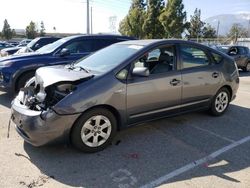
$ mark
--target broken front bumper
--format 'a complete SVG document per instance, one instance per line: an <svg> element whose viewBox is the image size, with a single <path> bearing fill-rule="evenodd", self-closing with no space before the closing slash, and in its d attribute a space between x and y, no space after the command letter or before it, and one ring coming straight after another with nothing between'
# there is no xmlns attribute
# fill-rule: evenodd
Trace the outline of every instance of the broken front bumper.
<svg viewBox="0 0 250 188"><path fill-rule="evenodd" d="M23 104L17 98L13 100L11 110L11 116L12 120L15 124L15 129L24 140L29 143L35 146L41 146L49 143L60 142L64 140L69 138L69 133L72 126L76 120L79 116L79 114L73 115L59 115L52 110L44 111L45 112L38 111L34 111L29 109Z"/></svg>

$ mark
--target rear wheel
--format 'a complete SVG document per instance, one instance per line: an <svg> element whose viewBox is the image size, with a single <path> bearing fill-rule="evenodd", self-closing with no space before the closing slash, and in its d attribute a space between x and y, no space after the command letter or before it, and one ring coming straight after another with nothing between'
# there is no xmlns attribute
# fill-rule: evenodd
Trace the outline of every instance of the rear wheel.
<svg viewBox="0 0 250 188"><path fill-rule="evenodd" d="M107 147L111 142L117 131L117 122L115 117L109 110L102 108L97 108L85 113L76 123L73 128L71 132L71 141L74 146L84 152L95 152L100 151Z"/></svg>
<svg viewBox="0 0 250 188"><path fill-rule="evenodd" d="M228 90L229 89L223 88L219 90L215 96L212 102L210 109L211 114L215 116L219 116L223 114L224 114L228 107L230 102L230 94Z"/></svg>

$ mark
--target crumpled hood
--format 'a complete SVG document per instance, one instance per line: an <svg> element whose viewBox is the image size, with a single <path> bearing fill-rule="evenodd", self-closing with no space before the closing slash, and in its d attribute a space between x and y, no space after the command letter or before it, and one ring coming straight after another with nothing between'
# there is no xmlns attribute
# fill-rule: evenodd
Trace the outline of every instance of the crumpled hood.
<svg viewBox="0 0 250 188"><path fill-rule="evenodd" d="M76 69L74 70L69 69L64 66L52 66L48 67L44 67L40 68L36 71L36 83L38 83L42 85L43 87L44 88L55 83L66 81L77 81L81 79L93 77L94 75L90 73L86 73L85 71Z"/></svg>

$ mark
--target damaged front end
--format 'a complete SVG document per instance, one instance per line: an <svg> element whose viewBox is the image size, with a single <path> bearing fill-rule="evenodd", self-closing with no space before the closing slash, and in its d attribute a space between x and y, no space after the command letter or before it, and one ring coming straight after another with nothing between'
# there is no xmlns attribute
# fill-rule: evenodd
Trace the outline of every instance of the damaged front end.
<svg viewBox="0 0 250 188"><path fill-rule="evenodd" d="M22 101L23 105L27 106L30 110L42 111L47 110L55 105L65 97L70 94L77 89L77 86L81 83L87 81L94 76L89 73L85 73L81 71L73 70L64 67L54 68L54 70L49 67L38 69L36 76L27 83L25 88L21 89L18 97Z"/></svg>
<svg viewBox="0 0 250 188"><path fill-rule="evenodd" d="M21 89L18 95L12 102L12 113L11 117L17 131L25 140L33 145L38 146L42 145L59 140L65 135L65 127L69 127L76 120L79 115L77 114L67 115L61 115L56 113L53 108L58 103L67 96L73 93L77 88L79 84L88 80L92 78L93 76L89 74L79 74L79 72L71 72L64 68L50 68L45 67L37 70L36 76L29 81L24 88Z"/></svg>
<svg viewBox="0 0 250 188"><path fill-rule="evenodd" d="M50 85L45 88L40 84L35 82L33 86L29 86L22 89L17 97L21 103L23 105L27 107L31 110L38 111L46 111L50 109L65 97L70 94L75 90L76 90L78 83L79 85L79 80L75 82L61 82Z"/></svg>

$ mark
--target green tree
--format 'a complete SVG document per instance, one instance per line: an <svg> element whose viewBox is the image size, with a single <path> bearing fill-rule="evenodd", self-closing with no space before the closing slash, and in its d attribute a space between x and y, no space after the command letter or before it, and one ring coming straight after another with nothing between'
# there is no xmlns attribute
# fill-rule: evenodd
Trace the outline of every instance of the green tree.
<svg viewBox="0 0 250 188"><path fill-rule="evenodd" d="M217 37L216 34L216 30L209 24L207 24L203 27L202 32L203 38L216 38Z"/></svg>
<svg viewBox="0 0 250 188"><path fill-rule="evenodd" d="M44 37L46 33L45 32L46 28L45 30L44 22L42 21L41 20L40 27L40 31L39 35L42 37L43 35Z"/></svg>
<svg viewBox="0 0 250 188"><path fill-rule="evenodd" d="M166 7L165 6L164 10L160 16L160 20L164 28L165 34L164 32L164 37L169 38L173 37L174 38L181 38L181 35L187 27L186 18L186 11L184 11L184 5L182 1L183 0L168 0Z"/></svg>
<svg viewBox="0 0 250 188"><path fill-rule="evenodd" d="M162 0L148 0L146 16L146 18L143 25L143 29L145 33L145 38L150 39L162 38L164 35L164 28L159 19L160 15L162 12L164 8L164 1Z"/></svg>
<svg viewBox="0 0 250 188"><path fill-rule="evenodd" d="M35 23L32 21L30 23L26 28L26 34L27 38L32 39L36 38L38 34L37 28Z"/></svg>
<svg viewBox="0 0 250 188"><path fill-rule="evenodd" d="M144 21L145 13L145 7L144 0L133 0L129 11L127 16L120 22L119 28L119 32L124 35L133 36L139 38L143 38L144 34L143 29L142 29Z"/></svg>
<svg viewBox="0 0 250 188"><path fill-rule="evenodd" d="M15 29L12 29L12 37L15 37L16 36L16 32Z"/></svg>
<svg viewBox="0 0 250 188"><path fill-rule="evenodd" d="M189 30L189 38L197 38L202 37L203 33L202 35L202 30L205 24L205 23L201 21L201 10L196 8L194 12L194 15L192 16L191 17L188 32Z"/></svg>
<svg viewBox="0 0 250 188"><path fill-rule="evenodd" d="M12 38L13 36L13 32L6 18L4 21L4 25L2 31L2 36L3 38L8 40Z"/></svg>
<svg viewBox="0 0 250 188"><path fill-rule="evenodd" d="M233 24L228 34L226 35L230 38L235 42L236 42L239 37L245 38L243 37L248 37L248 32L246 28L245 28L240 24L234 23L236 24Z"/></svg>

